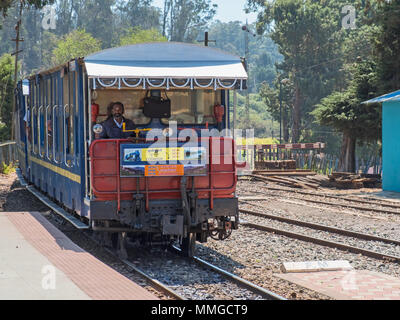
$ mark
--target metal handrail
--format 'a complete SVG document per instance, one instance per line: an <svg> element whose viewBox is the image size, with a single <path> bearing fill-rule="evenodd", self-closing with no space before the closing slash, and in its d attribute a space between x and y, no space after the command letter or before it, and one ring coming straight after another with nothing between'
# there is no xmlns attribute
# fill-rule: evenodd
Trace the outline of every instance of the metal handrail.
<svg viewBox="0 0 400 320"><path fill-rule="evenodd" d="M47 139L46 140L47 144L46 142L46 158L51 161L51 158L49 156L49 147L48 130L48 110L51 106L52 105L48 105L46 108L45 117L45 121L46 135Z"/></svg>
<svg viewBox="0 0 400 320"><path fill-rule="evenodd" d="M41 120L40 115L41 117L41 111L44 107L42 104L38 109L38 150L39 156L43 158L43 156L41 150L41 143L40 139L41 135Z"/></svg>
<svg viewBox="0 0 400 320"><path fill-rule="evenodd" d="M58 164L62 161L57 161L55 146L56 146L56 140L55 142L56 136L53 132L53 161L57 164ZM53 106L53 131L55 127L55 119L56 119L54 110L58 107L58 105L54 105L56 106Z"/></svg>
<svg viewBox="0 0 400 320"><path fill-rule="evenodd" d="M34 155L38 155L37 154L35 150L35 121L33 121L35 116L35 111L37 108L38 107L34 106L32 108L32 119L33 117L32 124L32 152Z"/></svg>
<svg viewBox="0 0 400 320"><path fill-rule="evenodd" d="M70 109L70 105L66 104L63 108L63 129L64 135L64 164L68 167L70 168L73 167L73 163L70 165L68 164L67 159L67 144L66 123L66 107L69 107Z"/></svg>
<svg viewBox="0 0 400 320"><path fill-rule="evenodd" d="M6 142L1 142L0 145L0 147L8 146L9 145L13 145L17 143L14 141L4 141Z"/></svg>
<svg viewBox="0 0 400 320"><path fill-rule="evenodd" d="M14 161L18 160L15 153L16 151L16 145L17 145L15 141L6 141L1 143L0 144L0 164L4 162L5 164L9 165L9 164L14 162ZM8 162L7 160L7 155L6 157L7 152L6 149L8 149Z"/></svg>

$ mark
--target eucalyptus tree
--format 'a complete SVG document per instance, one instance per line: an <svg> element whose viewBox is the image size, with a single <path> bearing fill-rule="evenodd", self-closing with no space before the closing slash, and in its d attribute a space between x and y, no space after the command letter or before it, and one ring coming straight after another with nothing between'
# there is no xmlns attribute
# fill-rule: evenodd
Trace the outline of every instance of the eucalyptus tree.
<svg viewBox="0 0 400 320"><path fill-rule="evenodd" d="M162 16L162 26L164 34L168 33L168 37L171 41L188 42L193 42L195 41L200 30L204 29L216 14L217 5L212 3L211 0L164 0L164 10Z"/></svg>
<svg viewBox="0 0 400 320"><path fill-rule="evenodd" d="M331 0L314 1L310 0L276 0L269 2L257 0L248 0L249 5L255 8L261 9L258 19L257 28L261 34L267 31L278 47L279 51L283 56L283 61L276 66L281 73L287 73L293 85L292 120L292 142L298 142L300 138L302 129L310 124L309 117L305 116L320 99L332 91L334 84L335 75L340 67L340 59L336 59L338 54L340 35L340 12Z"/></svg>
<svg viewBox="0 0 400 320"><path fill-rule="evenodd" d="M372 16L373 22L377 25L378 29L375 33L374 44L375 49L378 74L380 80L379 87L381 93L389 92L400 89L400 0L393 0L389 1L379 1L378 4L376 14Z"/></svg>
<svg viewBox="0 0 400 320"><path fill-rule="evenodd" d="M22 4L24 6L33 6L36 8L41 8L46 5L54 3L54 0L1 0L0 3L0 13L4 16L6 16L9 9L14 6Z"/></svg>

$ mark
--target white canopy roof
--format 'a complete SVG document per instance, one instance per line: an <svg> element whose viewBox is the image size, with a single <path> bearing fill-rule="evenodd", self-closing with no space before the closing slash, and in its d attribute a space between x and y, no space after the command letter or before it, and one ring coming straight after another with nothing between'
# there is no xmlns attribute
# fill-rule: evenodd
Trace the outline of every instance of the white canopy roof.
<svg viewBox="0 0 400 320"><path fill-rule="evenodd" d="M241 63L232 64L200 66L180 67L151 67L129 66L122 66L107 64L91 63L87 61L86 66L89 78L112 78L116 77L129 78L172 78L176 79L187 78L208 79L212 78L227 79L247 79L247 75Z"/></svg>
<svg viewBox="0 0 400 320"><path fill-rule="evenodd" d="M109 49L90 55L84 59L86 68L89 78L134 78L163 79L167 78L178 79L191 79L247 80L247 73L240 58L217 49L203 46L183 43L169 42L159 42L157 43L147 43Z"/></svg>

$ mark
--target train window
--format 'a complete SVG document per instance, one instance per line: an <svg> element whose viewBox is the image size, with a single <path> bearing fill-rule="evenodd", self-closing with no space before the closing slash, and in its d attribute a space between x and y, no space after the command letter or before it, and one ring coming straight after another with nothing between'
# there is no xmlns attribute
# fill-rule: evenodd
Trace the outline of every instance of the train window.
<svg viewBox="0 0 400 320"><path fill-rule="evenodd" d="M68 106L65 111L66 128L67 140L66 138L67 146L67 151L66 151L68 155L73 155L74 153L74 107L75 103L74 94L74 83L76 72L70 72L69 75L68 80L69 82L68 87L69 97L69 102Z"/></svg>
<svg viewBox="0 0 400 320"><path fill-rule="evenodd" d="M46 93L47 89L46 84L46 80L43 79L40 83L40 99L38 111L38 124L39 152L41 157L43 157L45 153L45 110L44 110L46 106Z"/></svg>
<svg viewBox="0 0 400 320"><path fill-rule="evenodd" d="M61 157L62 143L62 126L61 115L60 111L62 108L62 96L60 91L61 87L60 85L62 80L59 76L59 74L57 74L54 80L54 92L55 96L54 105L52 108L52 115L53 119L52 123L53 135L53 160L57 163L61 161Z"/></svg>
<svg viewBox="0 0 400 320"><path fill-rule="evenodd" d="M75 148L75 155L78 155L79 149L78 151L79 125L79 93L81 89L79 86L79 71L74 74L76 74L75 79L75 94L74 113L74 125L75 123L74 129L75 129L74 134L75 140L74 138ZM77 161L76 163L78 167L79 165L79 161Z"/></svg>
<svg viewBox="0 0 400 320"><path fill-rule="evenodd" d="M30 94L27 98L26 115L25 113L26 125L26 130L28 146L28 152L31 152L32 134L32 112L31 112L33 104L34 91L34 87L32 83L30 85Z"/></svg>
<svg viewBox="0 0 400 320"><path fill-rule="evenodd" d="M20 90L18 90L18 92L16 96L15 95L16 111L16 117L15 122L16 120L15 128L16 128L15 132L16 134L15 138L18 145L21 145L21 117L23 117L23 113L21 111L21 102L20 104L21 99L21 95L22 91Z"/></svg>
<svg viewBox="0 0 400 320"><path fill-rule="evenodd" d="M59 88L58 89L58 93L60 94L59 99L59 103L55 111L56 121L55 119L56 125L56 138L57 144L56 142L57 158L57 162L62 161L63 147L64 146L63 139L63 127L64 129L63 122L63 107L66 102L65 102L63 94L64 91L63 78L60 78L58 84Z"/></svg>
<svg viewBox="0 0 400 320"><path fill-rule="evenodd" d="M54 96L54 78L52 77L48 79L48 87L47 102L45 110L46 143L46 154L48 159L51 160L53 155L53 149L52 151L53 141L53 129L52 131L53 125L53 106L55 105Z"/></svg>
<svg viewBox="0 0 400 320"><path fill-rule="evenodd" d="M107 90L102 90L96 91L97 96L95 100L93 99L91 101L97 103L100 107L99 113L100 113L97 121L98 123L106 120L108 115L107 108L110 102L114 102L118 101L124 103L125 110L124 117L133 120L135 124L140 125L145 125L150 123L151 119L144 116L142 106L143 108L143 99L147 93L142 90L125 90L109 89Z"/></svg>
<svg viewBox="0 0 400 320"><path fill-rule="evenodd" d="M63 78L63 108L62 106L63 130L64 140L63 142L65 155L74 155L74 139L73 135L74 131L74 103L73 88L74 82L75 72L70 72L65 74Z"/></svg>
<svg viewBox="0 0 400 320"><path fill-rule="evenodd" d="M179 124L184 125L191 125L195 124L200 125L205 125L206 123L215 124L214 112L213 110L214 105L220 103L220 99L221 95L220 91L208 90L178 90L174 91L168 92L168 96L171 101L171 118L167 119L162 119L162 123L167 124L171 121L175 121Z"/></svg>
<svg viewBox="0 0 400 320"><path fill-rule="evenodd" d="M39 99L38 94L39 92L37 83L35 81L34 90L35 93L34 98L34 103L32 109L31 115L32 117L31 121L32 129L31 127L32 135L33 153L36 154L38 153L38 115Z"/></svg>

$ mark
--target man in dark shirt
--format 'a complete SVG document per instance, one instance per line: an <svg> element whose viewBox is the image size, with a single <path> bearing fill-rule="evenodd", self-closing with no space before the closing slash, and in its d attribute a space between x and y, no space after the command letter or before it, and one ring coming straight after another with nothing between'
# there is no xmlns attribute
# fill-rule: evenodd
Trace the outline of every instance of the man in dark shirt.
<svg viewBox="0 0 400 320"><path fill-rule="evenodd" d="M109 138L112 139L123 139L134 140L131 138L135 137L135 132L130 131L135 129L135 126L132 120L127 119L123 117L124 109L124 105L120 102L114 102L111 107L111 116L105 121L101 124L103 128L102 132L97 135L96 134L96 138L105 139ZM123 125L125 122L125 129L131 132L123 132Z"/></svg>

